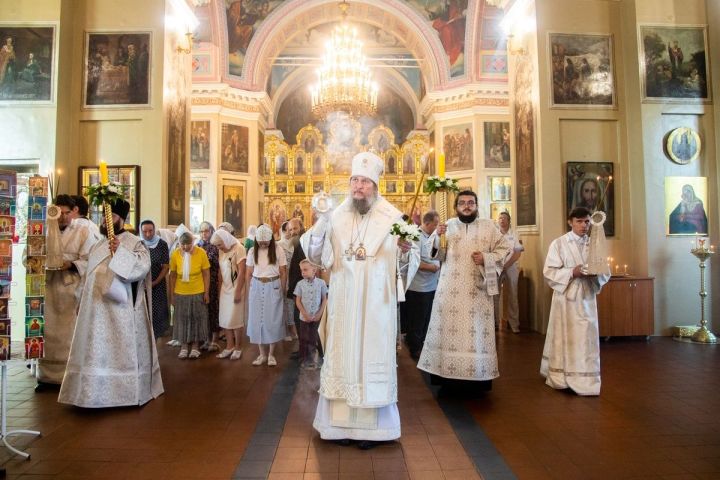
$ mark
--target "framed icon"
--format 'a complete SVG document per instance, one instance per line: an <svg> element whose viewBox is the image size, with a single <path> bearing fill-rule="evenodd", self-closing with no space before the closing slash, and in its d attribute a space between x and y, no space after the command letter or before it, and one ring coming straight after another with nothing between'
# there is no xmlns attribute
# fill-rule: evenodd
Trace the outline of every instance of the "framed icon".
<svg viewBox="0 0 720 480"><path fill-rule="evenodd" d="M702 143L699 134L694 130L688 127L680 127L671 131L667 136L665 144L665 152L673 162L682 165L688 164L698 158L701 152Z"/></svg>

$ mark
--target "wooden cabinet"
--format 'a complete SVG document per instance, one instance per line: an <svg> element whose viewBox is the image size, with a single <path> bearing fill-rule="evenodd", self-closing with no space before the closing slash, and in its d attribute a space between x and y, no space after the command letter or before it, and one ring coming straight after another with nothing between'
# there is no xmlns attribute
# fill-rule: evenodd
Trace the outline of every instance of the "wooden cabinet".
<svg viewBox="0 0 720 480"><path fill-rule="evenodd" d="M600 336L604 337L617 336L632 336L639 335L648 336L654 334L654 313L653 278L631 277L613 277L603 288L601 292L597 297Z"/></svg>

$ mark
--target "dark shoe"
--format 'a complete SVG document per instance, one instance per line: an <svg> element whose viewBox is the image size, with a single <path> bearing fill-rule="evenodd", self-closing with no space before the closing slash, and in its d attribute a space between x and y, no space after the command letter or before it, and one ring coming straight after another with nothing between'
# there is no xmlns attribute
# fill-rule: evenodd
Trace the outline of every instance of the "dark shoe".
<svg viewBox="0 0 720 480"><path fill-rule="evenodd" d="M378 446L384 443L385 442L379 441L374 441L364 440L358 442L358 448L362 450L369 450Z"/></svg>
<svg viewBox="0 0 720 480"><path fill-rule="evenodd" d="M49 391L55 391L59 389L60 385L44 382L38 381L38 382L34 390L37 394L38 393Z"/></svg>
<svg viewBox="0 0 720 480"><path fill-rule="evenodd" d="M350 439L339 439L337 440L332 440L332 442L341 446L349 446L354 442Z"/></svg>

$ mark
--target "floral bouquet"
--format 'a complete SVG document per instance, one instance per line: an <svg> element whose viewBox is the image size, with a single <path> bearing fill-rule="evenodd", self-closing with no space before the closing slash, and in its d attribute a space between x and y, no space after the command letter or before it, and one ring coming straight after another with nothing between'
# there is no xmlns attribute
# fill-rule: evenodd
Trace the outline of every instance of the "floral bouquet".
<svg viewBox="0 0 720 480"><path fill-rule="evenodd" d="M425 191L429 193L433 193L441 191L450 191L455 192L459 191L459 188L457 179L447 177L431 176L426 179L424 187Z"/></svg>
<svg viewBox="0 0 720 480"><path fill-rule="evenodd" d="M105 203L112 205L119 199L124 199L124 195L128 189L128 186L115 183L110 183L106 185L98 184L85 187L85 193L88 197L91 205L101 206Z"/></svg>
<svg viewBox="0 0 720 480"><path fill-rule="evenodd" d="M401 222L397 222L392 225L390 232L392 235L397 236L406 241L416 241L420 239L420 228L416 225L412 223Z"/></svg>

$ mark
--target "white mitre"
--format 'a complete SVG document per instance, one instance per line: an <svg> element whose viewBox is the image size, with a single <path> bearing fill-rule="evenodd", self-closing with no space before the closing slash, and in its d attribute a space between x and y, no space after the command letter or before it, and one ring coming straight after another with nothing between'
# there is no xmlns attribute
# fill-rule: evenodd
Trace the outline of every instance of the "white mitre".
<svg viewBox="0 0 720 480"><path fill-rule="evenodd" d="M379 184L379 179L384 169L384 163L382 159L375 154L370 152L363 152L354 156L352 162L352 171L351 176L363 176L369 178L377 185Z"/></svg>

